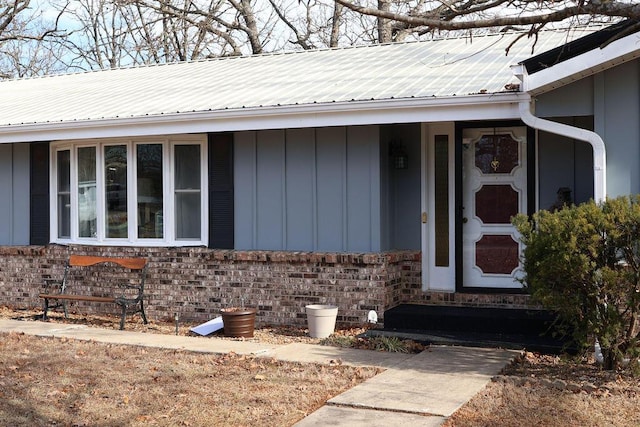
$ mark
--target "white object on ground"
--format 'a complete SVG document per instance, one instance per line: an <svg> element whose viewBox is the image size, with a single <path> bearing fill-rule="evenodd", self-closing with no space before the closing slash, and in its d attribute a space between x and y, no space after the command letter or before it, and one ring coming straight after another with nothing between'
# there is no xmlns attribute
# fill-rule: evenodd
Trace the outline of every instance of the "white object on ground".
<svg viewBox="0 0 640 427"><path fill-rule="evenodd" d="M223 317L219 316L215 318L195 327L194 327L189 330L200 335L207 335L219 330L223 328L223 323L222 318Z"/></svg>
<svg viewBox="0 0 640 427"><path fill-rule="evenodd" d="M378 318L377 314L374 310L370 310L368 313L367 321L370 323L376 324L378 322Z"/></svg>
<svg viewBox="0 0 640 427"><path fill-rule="evenodd" d="M594 346L594 355L595 361L599 364L603 364L604 362L604 357L602 353L600 344L597 338L596 338Z"/></svg>

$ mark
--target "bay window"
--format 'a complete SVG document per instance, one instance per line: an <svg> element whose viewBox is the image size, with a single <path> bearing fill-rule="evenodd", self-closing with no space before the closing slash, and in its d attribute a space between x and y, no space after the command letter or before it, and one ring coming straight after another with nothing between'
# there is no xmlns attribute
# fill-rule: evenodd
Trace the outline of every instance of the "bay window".
<svg viewBox="0 0 640 427"><path fill-rule="evenodd" d="M178 245L207 245L206 209L207 205L205 186L207 173L206 152L206 136L185 135L177 137L79 141L52 143L52 202L56 207L51 219L52 241L60 243L73 242L93 244Z"/></svg>

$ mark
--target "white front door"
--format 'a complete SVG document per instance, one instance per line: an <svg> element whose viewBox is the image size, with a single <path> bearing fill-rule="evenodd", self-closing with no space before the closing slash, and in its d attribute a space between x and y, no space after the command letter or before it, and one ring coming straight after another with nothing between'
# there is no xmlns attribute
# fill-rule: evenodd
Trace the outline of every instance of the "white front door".
<svg viewBox="0 0 640 427"><path fill-rule="evenodd" d="M463 165L463 288L519 288L523 286L517 280L520 270L520 254L522 248L515 229L510 222L511 217L521 212L527 212L526 127L514 127L512 128L465 129L463 133L462 159Z"/></svg>

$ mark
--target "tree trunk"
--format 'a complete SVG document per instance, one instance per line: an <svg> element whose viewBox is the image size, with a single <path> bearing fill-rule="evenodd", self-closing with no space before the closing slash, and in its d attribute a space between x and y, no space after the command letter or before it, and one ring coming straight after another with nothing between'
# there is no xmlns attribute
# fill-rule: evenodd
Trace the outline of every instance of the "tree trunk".
<svg viewBox="0 0 640 427"><path fill-rule="evenodd" d="M388 43L392 42L392 29L390 20L379 17L377 18L378 25L378 43ZM389 0L378 0L378 9L382 11L389 12L390 4Z"/></svg>

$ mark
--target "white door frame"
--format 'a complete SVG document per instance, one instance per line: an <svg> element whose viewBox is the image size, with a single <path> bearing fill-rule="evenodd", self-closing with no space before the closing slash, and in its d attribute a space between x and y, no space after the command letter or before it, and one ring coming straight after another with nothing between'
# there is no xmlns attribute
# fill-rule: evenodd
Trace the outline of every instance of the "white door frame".
<svg viewBox="0 0 640 427"><path fill-rule="evenodd" d="M443 122L439 123L422 123L421 179L422 191L421 203L422 217L422 291L434 291L455 292L456 267L455 252L455 190L456 186L455 177L455 122ZM436 199L435 178L436 138L442 144L443 138L447 145L448 169L446 173L448 181L447 203L448 209L448 218L446 224L440 223L440 227L448 227L448 262L439 261L440 265L436 265Z"/></svg>

